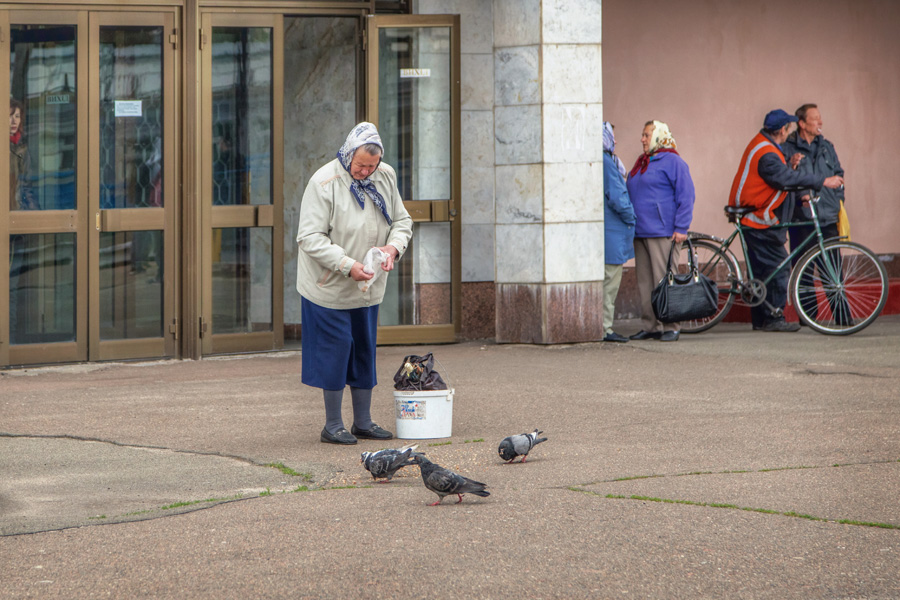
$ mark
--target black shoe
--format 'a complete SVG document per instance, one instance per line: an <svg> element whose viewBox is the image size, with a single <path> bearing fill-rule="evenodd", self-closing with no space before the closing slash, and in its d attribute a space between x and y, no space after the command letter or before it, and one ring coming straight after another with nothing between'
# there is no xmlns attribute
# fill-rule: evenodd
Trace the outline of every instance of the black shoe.
<svg viewBox="0 0 900 600"><path fill-rule="evenodd" d="M628 338L617 333L613 331L605 336L603 339L604 342L611 342L624 343L628 342Z"/></svg>
<svg viewBox="0 0 900 600"><path fill-rule="evenodd" d="M354 424L351 428L351 433L361 439L388 440L393 438L393 434L390 432L373 423L370 429L366 430L360 430Z"/></svg>
<svg viewBox="0 0 900 600"><path fill-rule="evenodd" d="M782 319L783 320L776 320L765 323L761 329L762 331L773 332L795 332L800 330L800 326L798 323L788 322Z"/></svg>
<svg viewBox="0 0 900 600"><path fill-rule="evenodd" d="M660 332L650 332L642 330L637 333L630 336L629 337L630 340L641 340L656 339L660 339L662 335Z"/></svg>
<svg viewBox="0 0 900 600"><path fill-rule="evenodd" d="M679 339L679 331L667 331L663 333L660 338L660 341L665 342L673 342Z"/></svg>
<svg viewBox="0 0 900 600"><path fill-rule="evenodd" d="M352 435L343 427L333 434L329 433L326 429L323 428L320 438L322 442L327 443L345 445L352 445L357 444L357 438Z"/></svg>

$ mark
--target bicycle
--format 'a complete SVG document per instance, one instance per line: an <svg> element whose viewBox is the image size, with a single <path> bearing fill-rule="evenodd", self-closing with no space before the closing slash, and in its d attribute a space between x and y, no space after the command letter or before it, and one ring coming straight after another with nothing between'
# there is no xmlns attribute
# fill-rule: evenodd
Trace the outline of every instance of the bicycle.
<svg viewBox="0 0 900 600"><path fill-rule="evenodd" d="M887 300L888 280L886 270L874 253L864 246L841 237L825 239L820 228L816 208L819 197L809 200L812 221L780 223L771 228L781 228L814 225L814 231L778 265L771 275L762 280L754 278L750 264L746 264L747 277L743 277L741 265L729 247L739 237L743 253L747 257L747 246L743 233L747 228L740 223L741 217L756 210L752 207L724 207L729 222L734 224L734 230L726 239L689 230L688 234L694 247L698 269L717 283L719 294L718 311L708 318L682 323L681 332L696 333L708 330L723 320L738 299L745 305L752 307L764 304L778 315L782 312L766 301L766 287L778 272L790 266L793 260L810 241L816 238L816 244L804 252L791 271L788 288L788 302L793 305L801 321L817 332L830 335L848 335L860 331L872 323L881 312Z"/></svg>

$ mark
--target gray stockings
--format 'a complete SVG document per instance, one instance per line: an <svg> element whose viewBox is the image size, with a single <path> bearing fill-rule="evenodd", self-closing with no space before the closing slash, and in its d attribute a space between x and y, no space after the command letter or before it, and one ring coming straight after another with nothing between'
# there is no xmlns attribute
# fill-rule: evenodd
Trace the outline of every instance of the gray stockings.
<svg viewBox="0 0 900 600"><path fill-rule="evenodd" d="M350 386L353 408L354 424L358 429L365 430L371 429L372 425L370 410L372 395L372 389L363 389ZM324 392L326 419L325 429L332 435L344 427L341 413L343 390L326 390Z"/></svg>

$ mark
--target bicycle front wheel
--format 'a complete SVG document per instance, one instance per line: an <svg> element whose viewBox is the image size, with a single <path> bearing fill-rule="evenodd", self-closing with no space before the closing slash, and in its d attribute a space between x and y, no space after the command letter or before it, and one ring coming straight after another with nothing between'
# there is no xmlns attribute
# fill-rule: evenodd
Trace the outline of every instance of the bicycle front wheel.
<svg viewBox="0 0 900 600"><path fill-rule="evenodd" d="M790 290L792 302L801 320L818 332L831 335L849 335L862 330L874 321L881 312L887 300L888 280L886 270L873 252L861 245L853 242L835 240L824 243L824 248L814 247L803 255L792 272Z"/></svg>
<svg viewBox="0 0 900 600"><path fill-rule="evenodd" d="M735 297L733 292L736 288L734 283L741 280L740 266L731 252L723 249L719 244L714 241L701 238L696 239L692 238L691 242L696 252L696 262L699 272L709 277L716 283L718 290L718 304L716 313L708 318L681 322L681 333L698 333L709 329L722 321L733 305ZM686 257L687 243L683 243L682 249L683 263L687 262ZM686 269L686 264L681 264L681 268Z"/></svg>

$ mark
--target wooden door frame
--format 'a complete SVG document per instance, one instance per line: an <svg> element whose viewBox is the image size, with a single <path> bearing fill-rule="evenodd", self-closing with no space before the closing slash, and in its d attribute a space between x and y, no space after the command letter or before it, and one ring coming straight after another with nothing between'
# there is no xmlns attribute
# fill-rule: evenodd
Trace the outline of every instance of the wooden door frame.
<svg viewBox="0 0 900 600"><path fill-rule="evenodd" d="M198 152L200 156L199 185L200 220L202 224L200 239L201 272L200 277L202 291L200 325L200 354L244 352L280 349L284 344L283 255L283 185L284 173L283 106L284 23L282 13L261 13L205 10L200 13L200 124ZM212 208L212 91L211 68L212 31L214 27L249 27L272 28L271 199L270 205L242 205ZM270 227L272 234L271 271L271 288L272 330L264 332L217 334L212 328L213 299L212 294L212 230L222 227Z"/></svg>
<svg viewBox="0 0 900 600"><path fill-rule="evenodd" d="M179 274L178 243L176 216L180 206L176 183L180 178L179 160L180 139L176 132L176 120L180 110L178 87L179 76L176 25L180 20L179 10L175 8L162 8L153 11L115 10L92 10L88 12L88 95L89 101L88 130L90 165L88 203L88 214L93 215L88 224L89 265L88 276L91 299L89 305L89 361L177 356L176 340L178 332L177 299ZM100 209L99 132L100 113L99 96L99 34L101 26L129 26L158 25L163 27L162 51L163 55L163 106L171 105L172 109L164 108L163 113L163 207L159 209L115 209L108 211ZM117 340L100 340L99 266L100 233L108 224L115 231L137 231L146 229L147 218L163 232L163 329L161 337Z"/></svg>
<svg viewBox="0 0 900 600"><path fill-rule="evenodd" d="M461 131L460 120L461 108L460 67L460 15L368 15L367 20L366 118L370 122L378 124L379 72L379 47L378 30L382 28L409 28L446 27L450 29L451 39L450 62L450 115L451 187L449 201L417 201L413 199L404 202L416 222L450 222L451 253L450 278L451 322L447 324L383 326L378 329L378 344L411 344L456 342L461 328L461 220L460 216L461 180Z"/></svg>
<svg viewBox="0 0 900 600"><path fill-rule="evenodd" d="M75 189L76 202L74 210L9 211L8 201L0 204L0 264L9 265L9 237L10 233L31 234L52 234L73 233L76 241L75 270L75 341L13 345L8 345L9 319L8 309L0 312L0 366L85 361L88 356L88 282L86 277L88 261L87 225L88 169L87 153L88 141L86 124L89 105L87 79L88 41L87 12L74 10L47 10L38 5L0 11L0 28L2 35L0 42L0 55L10 57L11 26L15 24L40 25L70 25L76 27L76 146L78 155L82 159L77 161ZM8 59L0 63L0 97L10 97L10 76ZM0 279L0 297L9 299L9 279L8 274ZM8 171L0 168L0 189L8 189ZM0 161L9 162L8 146L0 143ZM0 302L4 306L8 306L7 302Z"/></svg>

